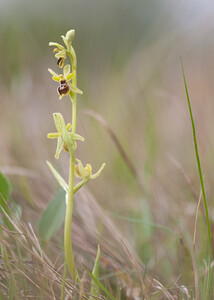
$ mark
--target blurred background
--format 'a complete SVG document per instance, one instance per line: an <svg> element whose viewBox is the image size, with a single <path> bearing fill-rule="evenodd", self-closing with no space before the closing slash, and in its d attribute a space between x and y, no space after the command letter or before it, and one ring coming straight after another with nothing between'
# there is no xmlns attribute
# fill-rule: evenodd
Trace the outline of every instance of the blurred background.
<svg viewBox="0 0 214 300"><path fill-rule="evenodd" d="M156 269L157 277L165 283L181 274L178 282L188 285L192 282L191 263L185 263L189 259L179 238L187 238L186 245L191 244L197 202L200 192L200 186L194 151L191 127L181 70L180 56L184 65L196 127L202 166L205 180L211 223L214 217L213 205L214 167L214 103L213 99L214 41L214 3L210 0L149 0L110 0L30 1L0 0L0 170L12 179L15 200L22 206L23 219L31 222L36 229L41 213L58 188L44 161L49 160L67 179L68 165L68 158L65 152L57 162L54 158L56 142L47 139L47 133L55 131L52 114L59 111L64 115L66 122L71 122L71 105L68 98L58 99L56 82L52 82L48 67L59 73L52 50L48 45L49 41L62 43L61 37L70 29L76 29L76 34L73 44L78 58L78 86L85 94L78 96L77 132L86 138L84 143L78 143L77 156L85 163L91 163L95 172L104 161L107 167L98 180L88 183L88 188L97 202L116 225L121 234L132 245L141 261L148 266L148 270ZM127 161L116 146L109 132L102 123L86 113L89 109L103 117L117 138L131 162L135 172L130 172ZM206 259L207 247L203 211L199 217L198 242L198 252Z"/></svg>

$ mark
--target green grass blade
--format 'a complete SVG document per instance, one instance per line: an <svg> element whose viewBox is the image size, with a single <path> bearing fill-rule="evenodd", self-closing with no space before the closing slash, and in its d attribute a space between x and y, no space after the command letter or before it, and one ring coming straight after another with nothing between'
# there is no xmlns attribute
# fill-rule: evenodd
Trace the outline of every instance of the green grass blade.
<svg viewBox="0 0 214 300"><path fill-rule="evenodd" d="M209 249L208 268L207 279L205 297L204 299L207 299L209 291L211 274L210 275L211 269L211 255L212 251L211 244L211 237L210 226L208 208L205 191L204 183L202 173L201 165L199 156L198 147L197 143L195 126L191 107L189 95L183 66L182 60L181 59L181 64L183 77L185 88L188 105L190 116L193 134L193 138L194 142L195 152L197 163L200 180L203 198L204 200L204 204L206 216L207 225L208 237Z"/></svg>
<svg viewBox="0 0 214 300"><path fill-rule="evenodd" d="M98 280L99 280L99 270L100 254L100 246L98 245L96 258L95 260L94 267L92 273L94 277ZM91 295L96 297L99 296L99 287L93 280L92 278L92 283L90 293ZM89 300L93 300L95 298L91 297L90 296Z"/></svg>
<svg viewBox="0 0 214 300"><path fill-rule="evenodd" d="M11 185L8 179L1 173L0 174L0 212L2 211L1 208L8 214L10 214L10 211L7 205L7 203L9 200L11 192Z"/></svg>
<svg viewBox="0 0 214 300"><path fill-rule="evenodd" d="M65 262L64 267L64 269L62 283L61 298L61 300L64 300L65 290L66 276L67 266Z"/></svg>
<svg viewBox="0 0 214 300"><path fill-rule="evenodd" d="M97 280L95 276L91 273L87 267L83 265L84 268L89 275L93 280L104 292L109 298L109 299L116 300L117 300L103 285L98 281L100 280Z"/></svg>
<svg viewBox="0 0 214 300"><path fill-rule="evenodd" d="M128 222L139 224L138 223L143 225L150 226L150 227L155 229L159 229L168 233L174 236L176 236L176 233L171 230L167 227L163 225L156 223L144 221L143 219L132 217L128 217L113 213L109 213L114 217Z"/></svg>

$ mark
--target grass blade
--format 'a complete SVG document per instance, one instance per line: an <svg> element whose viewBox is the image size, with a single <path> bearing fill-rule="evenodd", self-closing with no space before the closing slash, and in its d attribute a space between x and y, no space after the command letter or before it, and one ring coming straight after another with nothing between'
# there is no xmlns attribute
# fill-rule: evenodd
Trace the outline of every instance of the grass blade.
<svg viewBox="0 0 214 300"><path fill-rule="evenodd" d="M1 207L8 213L6 214L10 214L10 211L7 205L7 203L9 200L11 192L11 185L8 179L1 173L0 174L0 212L2 211L1 208Z"/></svg>
<svg viewBox="0 0 214 300"><path fill-rule="evenodd" d="M103 285L98 281L100 280L97 280L95 276L91 273L87 267L83 265L84 268L89 275L93 280L104 292L109 298L109 299L116 300L117 300Z"/></svg>
<svg viewBox="0 0 214 300"><path fill-rule="evenodd" d="M94 267L92 273L94 277L98 280L99 280L99 269L100 253L100 246L98 245L96 258L95 260ZM93 280L92 278L92 283L91 287L90 294L96 297L99 296L99 287ZM93 300L93 297L90 297L89 300Z"/></svg>
<svg viewBox="0 0 214 300"><path fill-rule="evenodd" d="M185 88L188 105L190 116L193 134L193 138L194 142L195 152L197 163L200 180L205 209L207 225L208 239L209 247L208 264L208 268L207 279L205 297L204 299L207 299L209 291L211 274L210 275L211 269L211 255L212 251L211 244L211 237L210 226L208 209L205 191L204 183L202 173L201 165L199 156L198 147L197 143L195 126L191 107L189 95L183 66L182 60L181 59L181 64L183 77Z"/></svg>

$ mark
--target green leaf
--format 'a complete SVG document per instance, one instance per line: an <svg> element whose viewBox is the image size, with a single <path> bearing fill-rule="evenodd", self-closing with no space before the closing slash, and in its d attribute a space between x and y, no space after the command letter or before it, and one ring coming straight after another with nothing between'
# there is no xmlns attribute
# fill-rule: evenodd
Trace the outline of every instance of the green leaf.
<svg viewBox="0 0 214 300"><path fill-rule="evenodd" d="M88 274L93 280L104 292L109 298L113 300L117 300L103 285L98 281L100 280L97 280L95 276L91 273L87 267L83 265L84 268Z"/></svg>
<svg viewBox="0 0 214 300"><path fill-rule="evenodd" d="M95 261L92 273L94 277L98 280L99 280L99 270L100 254L100 246L98 245L96 258ZM92 296L98 297L99 295L99 285L96 284L96 281L95 283L93 279L92 283L90 293ZM90 296L89 300L93 300L95 298L91 297Z"/></svg>
<svg viewBox="0 0 214 300"><path fill-rule="evenodd" d="M8 200L9 200L11 192L11 185L8 179L1 173L0 174L0 212L2 211L1 208L2 208L9 214L10 211L7 205Z"/></svg>
<svg viewBox="0 0 214 300"><path fill-rule="evenodd" d="M61 189L60 189L56 195L47 206L42 215L39 224L39 234L41 239L45 241L48 241L57 231L62 225L65 217L66 204L65 201L65 191Z"/></svg>
<svg viewBox="0 0 214 300"><path fill-rule="evenodd" d="M62 177L56 170L52 165L50 162L46 161L47 164L49 168L58 182L61 187L67 192L68 190L68 185Z"/></svg>

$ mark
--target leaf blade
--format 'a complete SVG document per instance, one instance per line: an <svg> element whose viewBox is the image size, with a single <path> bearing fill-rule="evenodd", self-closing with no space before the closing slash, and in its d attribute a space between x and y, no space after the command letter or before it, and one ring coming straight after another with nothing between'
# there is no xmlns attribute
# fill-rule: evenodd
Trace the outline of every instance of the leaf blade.
<svg viewBox="0 0 214 300"><path fill-rule="evenodd" d="M40 219L38 227L39 231L40 238L44 241L47 241L59 230L63 223L65 216L66 205L65 200L65 191L62 189L60 189L53 199L49 202Z"/></svg>
<svg viewBox="0 0 214 300"><path fill-rule="evenodd" d="M99 280L99 270L100 254L100 246L98 245L96 258L95 261L92 273L94 277L98 280ZM90 293L92 296L97 297L99 296L99 285L96 284L92 278L92 283ZM91 297L90 296L89 300L93 300L95 298Z"/></svg>
<svg viewBox="0 0 214 300"><path fill-rule="evenodd" d="M52 173L61 187L67 192L68 190L68 185L63 178L56 170L52 165L50 162L46 161L47 164Z"/></svg>

